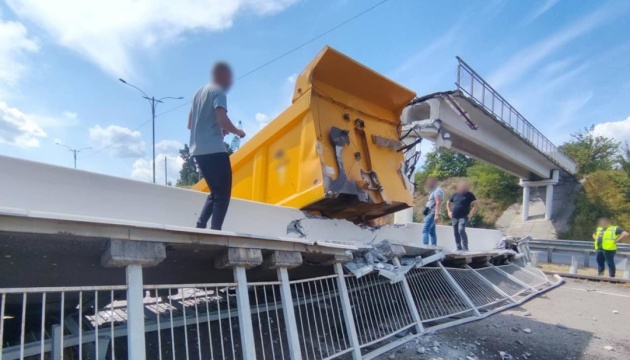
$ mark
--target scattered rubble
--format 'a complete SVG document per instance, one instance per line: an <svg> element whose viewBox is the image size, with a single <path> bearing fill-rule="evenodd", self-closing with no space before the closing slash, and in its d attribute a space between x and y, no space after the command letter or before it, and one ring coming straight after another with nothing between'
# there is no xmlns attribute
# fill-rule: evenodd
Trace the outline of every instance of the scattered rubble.
<svg viewBox="0 0 630 360"><path fill-rule="evenodd" d="M615 310L611 311L614 313L612 314L619 314L619 311Z"/></svg>
<svg viewBox="0 0 630 360"><path fill-rule="evenodd" d="M614 349L614 347L609 345L605 346L603 348L608 351L613 351Z"/></svg>
<svg viewBox="0 0 630 360"><path fill-rule="evenodd" d="M527 328L526 328L522 330L524 333L530 334L532 332L531 329Z"/></svg>

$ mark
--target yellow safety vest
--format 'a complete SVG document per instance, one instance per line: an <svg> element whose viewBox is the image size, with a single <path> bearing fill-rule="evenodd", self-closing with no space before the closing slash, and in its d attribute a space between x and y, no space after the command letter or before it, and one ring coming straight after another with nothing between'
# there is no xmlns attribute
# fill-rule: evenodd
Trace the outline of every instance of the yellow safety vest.
<svg viewBox="0 0 630 360"><path fill-rule="evenodd" d="M594 246L597 251L598 249L599 236L602 236L602 244L601 249L606 250L617 250L617 246L615 241L617 238L617 233L616 235L617 227L615 226L610 226L606 228L598 227L596 231L595 236Z"/></svg>

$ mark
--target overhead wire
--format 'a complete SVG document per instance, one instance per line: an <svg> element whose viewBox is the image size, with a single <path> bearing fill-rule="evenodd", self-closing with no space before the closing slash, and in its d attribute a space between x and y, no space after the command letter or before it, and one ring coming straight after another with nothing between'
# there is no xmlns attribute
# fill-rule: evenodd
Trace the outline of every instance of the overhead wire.
<svg viewBox="0 0 630 360"><path fill-rule="evenodd" d="M331 28L302 43L287 51L275 57L255 68L236 78L236 80L240 80L260 70L285 57L293 53L332 32L344 26L362 16L370 12L391 0L382 0L360 12ZM152 122L152 118L135 127L129 134L125 134L120 137L106 146L101 148L82 157L83 159L100 153L116 145L130 136L136 131ZM155 115L155 118L166 114L188 105L192 103L192 99L181 104Z"/></svg>

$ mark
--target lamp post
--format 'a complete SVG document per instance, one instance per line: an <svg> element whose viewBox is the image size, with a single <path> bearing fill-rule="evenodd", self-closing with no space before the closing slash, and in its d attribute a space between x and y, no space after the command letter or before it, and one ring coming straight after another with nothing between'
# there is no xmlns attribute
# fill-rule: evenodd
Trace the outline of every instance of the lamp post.
<svg viewBox="0 0 630 360"><path fill-rule="evenodd" d="M77 167L77 153L78 153L84 150L92 149L93 148L89 147L77 149L72 148L68 146L58 142L55 143L55 144L66 148L73 153L74 165L75 170Z"/></svg>
<svg viewBox="0 0 630 360"><path fill-rule="evenodd" d="M158 103L163 103L167 99L171 99L180 100L184 97L172 97L168 96L157 99L154 96L150 97L141 89L127 82L123 79L119 77L119 81L126 85L134 88L140 92L143 96L141 97L147 100L151 103L152 123L152 163L153 183L156 183L156 178L155 139L155 113L156 107Z"/></svg>

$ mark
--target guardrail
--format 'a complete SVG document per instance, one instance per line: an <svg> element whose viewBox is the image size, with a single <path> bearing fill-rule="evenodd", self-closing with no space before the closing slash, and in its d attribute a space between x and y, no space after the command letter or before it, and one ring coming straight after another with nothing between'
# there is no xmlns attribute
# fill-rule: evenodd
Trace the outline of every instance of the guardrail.
<svg viewBox="0 0 630 360"><path fill-rule="evenodd" d="M516 133L525 141L545 155L549 159L566 171L572 174L576 173L576 164L567 156L563 153L547 138L527 120L478 74L466 63L461 58L457 57L458 63L458 72L456 84L459 90L475 101L487 111L494 115L501 122Z"/></svg>
<svg viewBox="0 0 630 360"><path fill-rule="evenodd" d="M554 253L578 253L583 254L583 267L590 267L590 256L595 254L595 250L592 241L572 240L557 240L535 239L529 240L529 246L531 250L545 250L547 253L547 263L553 263L553 257ZM617 244L617 255L620 257L626 257L630 262L630 244L622 243Z"/></svg>
<svg viewBox="0 0 630 360"><path fill-rule="evenodd" d="M561 279L553 283L539 270L534 267L511 264L474 269L468 266L461 268L447 268L437 261L427 266L410 270L402 280L394 283L374 273L359 278L343 272L341 264L334 264L336 274L309 279L289 281L286 271L279 271L278 281L260 282L247 282L246 276L235 274L236 282L226 283L153 285L131 282L125 286L26 288L0 288L0 360L21 359L165 359L311 359L316 360L351 357L355 360L372 359L426 332L480 319L525 301L562 283Z"/></svg>

